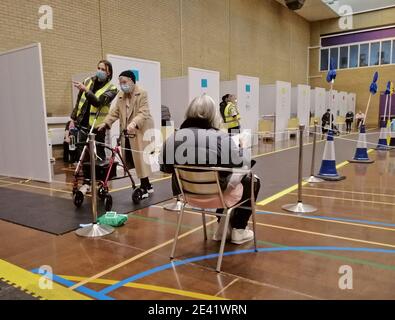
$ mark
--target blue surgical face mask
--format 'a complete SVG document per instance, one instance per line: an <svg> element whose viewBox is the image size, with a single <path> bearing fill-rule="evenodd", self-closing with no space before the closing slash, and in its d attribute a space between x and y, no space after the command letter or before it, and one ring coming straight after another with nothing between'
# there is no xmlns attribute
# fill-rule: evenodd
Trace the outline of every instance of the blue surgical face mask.
<svg viewBox="0 0 395 320"><path fill-rule="evenodd" d="M98 70L96 74L96 75L100 82L101 81L105 81L107 78L107 73L105 72L106 71Z"/></svg>
<svg viewBox="0 0 395 320"><path fill-rule="evenodd" d="M125 93L130 93L132 90L132 86L127 84L122 84L121 86L121 90Z"/></svg>

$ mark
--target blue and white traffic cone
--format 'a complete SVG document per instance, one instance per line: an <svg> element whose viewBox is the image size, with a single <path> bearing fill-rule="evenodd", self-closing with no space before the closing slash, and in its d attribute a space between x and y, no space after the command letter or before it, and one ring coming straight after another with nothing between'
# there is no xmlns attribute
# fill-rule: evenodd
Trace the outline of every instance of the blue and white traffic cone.
<svg viewBox="0 0 395 320"><path fill-rule="evenodd" d="M374 163L374 161L369 159L367 149L366 130L365 125L362 124L360 130L359 139L357 145L356 153L355 154L354 159L349 161L351 163L363 163L367 164Z"/></svg>
<svg viewBox="0 0 395 320"><path fill-rule="evenodd" d="M334 134L332 130L328 130L327 139L324 150L323 159L320 171L317 177L327 181L340 181L345 179L346 177L339 175L337 171L336 164L335 150L334 141Z"/></svg>
<svg viewBox="0 0 395 320"><path fill-rule="evenodd" d="M384 151L388 151L389 149L387 142L387 125L385 120L382 120L380 126L381 127L379 140L376 150Z"/></svg>

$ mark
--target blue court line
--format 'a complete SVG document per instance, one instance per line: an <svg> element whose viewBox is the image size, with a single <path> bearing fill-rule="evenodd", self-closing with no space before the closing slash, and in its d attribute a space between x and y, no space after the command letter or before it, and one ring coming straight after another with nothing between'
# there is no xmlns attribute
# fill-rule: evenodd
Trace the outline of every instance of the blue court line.
<svg viewBox="0 0 395 320"><path fill-rule="evenodd" d="M371 225L383 226L388 227L394 227L395 229L395 224L392 224L374 221L366 220L359 220L351 219L337 218L322 216L312 216L302 215L300 216L306 218L310 219L314 219L317 218L330 221L335 221L350 222L361 223ZM276 215L276 213L269 212L257 211L256 213L260 215Z"/></svg>
<svg viewBox="0 0 395 320"><path fill-rule="evenodd" d="M220 255L217 253L208 255L195 257L183 260L175 261L171 263L156 267L135 275L110 286L109 286L98 293L102 294L107 294L131 282L134 282L141 279L159 272L190 263L217 258ZM370 248L359 248L337 247L282 247L280 248L277 247L273 248L259 248L258 253L277 252L307 251L339 251L358 252L381 253L395 254L395 250L382 249ZM256 251L253 249L251 250L244 250L229 252L225 252L223 256L230 256L234 255L254 253Z"/></svg>
<svg viewBox="0 0 395 320"><path fill-rule="evenodd" d="M69 280L63 278L59 276L53 274L47 273L46 274L40 273L40 269L33 269L35 270L31 270L31 272L37 274L45 276L49 279L51 279L56 282L69 288L76 284L75 283ZM77 291L98 300L115 300L115 299L105 295L100 292L95 291L90 289L83 286L76 288L76 292Z"/></svg>

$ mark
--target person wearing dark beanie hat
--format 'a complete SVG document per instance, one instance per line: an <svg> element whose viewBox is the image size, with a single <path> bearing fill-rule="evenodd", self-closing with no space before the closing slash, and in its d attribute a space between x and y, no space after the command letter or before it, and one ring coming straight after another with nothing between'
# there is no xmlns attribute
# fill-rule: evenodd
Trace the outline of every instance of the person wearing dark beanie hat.
<svg viewBox="0 0 395 320"><path fill-rule="evenodd" d="M136 83L136 77L133 71L129 70L125 70L127 71L123 71L119 76L120 77L126 77L132 80L135 85Z"/></svg>
<svg viewBox="0 0 395 320"><path fill-rule="evenodd" d="M150 183L149 177L152 173L149 155L155 150L151 150L154 144L143 138L146 132L154 128L154 123L149 109L147 92L141 88L136 83L136 76L132 70L125 70L119 76L119 84L122 90L118 93L116 105L111 108L110 112L104 121L105 123L100 129L110 129L115 121L120 120L120 128L121 132L127 131L130 137L125 137L125 139L121 139L123 156L129 169L135 168L138 177L141 181L141 187L143 190L143 199L149 197L150 194L154 192L153 187Z"/></svg>

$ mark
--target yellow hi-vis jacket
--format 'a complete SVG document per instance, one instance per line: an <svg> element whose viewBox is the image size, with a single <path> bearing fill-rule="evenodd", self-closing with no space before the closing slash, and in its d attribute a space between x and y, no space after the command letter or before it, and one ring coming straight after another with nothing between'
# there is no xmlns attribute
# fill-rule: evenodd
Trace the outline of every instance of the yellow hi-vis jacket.
<svg viewBox="0 0 395 320"><path fill-rule="evenodd" d="M110 103L109 105L105 105L101 107L100 113L97 119L95 124L95 128L96 128L103 123L105 118L108 114L110 109ZM116 86L109 81L100 89L94 95L99 99L105 93L109 90L117 90ZM89 125L92 126L94 122L98 110L95 106L91 105L87 112L90 112ZM77 116L78 118L82 111L82 109L87 99L85 91L81 96L78 107ZM93 85L92 77L84 81L85 85L88 90L91 90Z"/></svg>
<svg viewBox="0 0 395 320"><path fill-rule="evenodd" d="M240 120L241 118L238 110L236 105L235 105L231 102L229 102L224 111L225 123L226 127L229 129L235 128L240 126Z"/></svg>

